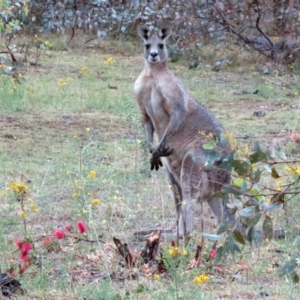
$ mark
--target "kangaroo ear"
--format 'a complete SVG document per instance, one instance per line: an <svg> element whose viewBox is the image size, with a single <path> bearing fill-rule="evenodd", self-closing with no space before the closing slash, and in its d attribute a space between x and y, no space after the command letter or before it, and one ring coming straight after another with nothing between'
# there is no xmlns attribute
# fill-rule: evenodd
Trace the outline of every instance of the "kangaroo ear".
<svg viewBox="0 0 300 300"><path fill-rule="evenodd" d="M160 38L164 40L168 39L171 33L172 29L169 25L168 27L163 27L160 32L159 34Z"/></svg>
<svg viewBox="0 0 300 300"><path fill-rule="evenodd" d="M138 26L137 30L138 34L141 38L141 39L146 40L149 38L149 29L147 27L143 26Z"/></svg>

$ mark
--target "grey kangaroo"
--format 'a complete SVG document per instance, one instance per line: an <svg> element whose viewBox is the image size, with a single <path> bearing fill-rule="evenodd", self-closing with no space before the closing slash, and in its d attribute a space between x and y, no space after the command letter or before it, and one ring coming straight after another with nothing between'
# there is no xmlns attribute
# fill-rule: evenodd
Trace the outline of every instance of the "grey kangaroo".
<svg viewBox="0 0 300 300"><path fill-rule="evenodd" d="M220 190L224 184L230 184L230 171L217 167L222 163L222 159L214 163L212 167L206 167L208 156L207 150L202 147L207 140L207 135L212 135L217 141L224 132L224 128L214 115L206 107L199 103L190 95L181 82L167 67L168 56L166 46L166 41L170 35L171 31L170 27L162 28L159 34L150 36L148 28L139 26L138 33L144 42L144 57L145 63L144 68L134 84L135 97L140 109L148 147L151 154L151 169L159 169L160 166L164 165L173 188L177 217L178 227L174 237L178 236L182 238L186 237L193 231L193 222L194 206L197 201L207 201L212 211L220 223L227 220L235 224L235 216L227 205L228 199L214 198L213 195ZM231 151L227 145L220 148L224 156ZM156 148L154 145L153 137L155 133L159 142Z"/></svg>

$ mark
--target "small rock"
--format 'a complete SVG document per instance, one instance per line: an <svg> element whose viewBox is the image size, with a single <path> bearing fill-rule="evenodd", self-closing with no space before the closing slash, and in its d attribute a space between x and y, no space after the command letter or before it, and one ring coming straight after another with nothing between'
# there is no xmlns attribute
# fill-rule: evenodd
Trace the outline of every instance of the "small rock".
<svg viewBox="0 0 300 300"><path fill-rule="evenodd" d="M260 68L260 72L264 75L269 75L270 73L270 72L269 68L265 66L261 66Z"/></svg>
<svg viewBox="0 0 300 300"><path fill-rule="evenodd" d="M253 115L259 117L265 117L266 115L266 114L265 110L258 110L254 111Z"/></svg>

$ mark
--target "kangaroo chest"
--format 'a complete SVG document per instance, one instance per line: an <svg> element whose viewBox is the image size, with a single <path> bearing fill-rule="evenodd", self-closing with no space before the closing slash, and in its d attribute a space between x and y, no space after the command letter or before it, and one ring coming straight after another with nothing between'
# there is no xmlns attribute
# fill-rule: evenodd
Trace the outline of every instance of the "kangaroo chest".
<svg viewBox="0 0 300 300"><path fill-rule="evenodd" d="M135 89L136 98L140 106L144 109L146 113L150 118L154 126L156 133L160 136L162 132L162 134L169 122L169 116L167 112L164 107L165 100L160 89L159 84L152 76L143 76L136 81L134 91Z"/></svg>

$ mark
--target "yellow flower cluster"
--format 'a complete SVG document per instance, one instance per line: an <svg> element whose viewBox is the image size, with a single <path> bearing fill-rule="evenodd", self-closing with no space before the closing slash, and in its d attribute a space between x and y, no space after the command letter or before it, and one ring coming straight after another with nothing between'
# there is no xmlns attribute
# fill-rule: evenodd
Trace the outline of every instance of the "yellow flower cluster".
<svg viewBox="0 0 300 300"><path fill-rule="evenodd" d="M178 247L172 246L171 246L168 251L170 255L170 256L174 257L180 254L180 249Z"/></svg>
<svg viewBox="0 0 300 300"><path fill-rule="evenodd" d="M292 175L296 175L300 176L300 165L295 165L293 166L286 166L285 168L288 172L289 173Z"/></svg>
<svg viewBox="0 0 300 300"><path fill-rule="evenodd" d="M25 210L21 210L19 213L19 216L23 218L26 216L26 211Z"/></svg>
<svg viewBox="0 0 300 300"><path fill-rule="evenodd" d="M160 275L157 273L156 272L153 276L154 281L155 280L159 280L160 279Z"/></svg>
<svg viewBox="0 0 300 300"><path fill-rule="evenodd" d="M34 203L33 199L29 198L27 201L30 203L31 207L34 212L38 212L39 210L39 206L38 205Z"/></svg>
<svg viewBox="0 0 300 300"><path fill-rule="evenodd" d="M237 140L234 136L233 133L227 132L225 132L224 136L226 137L229 143L231 150L235 151L237 148Z"/></svg>
<svg viewBox="0 0 300 300"><path fill-rule="evenodd" d="M0 65L0 69L4 69L8 67L7 65L1 64Z"/></svg>
<svg viewBox="0 0 300 300"><path fill-rule="evenodd" d="M194 283L198 285L200 285L205 282L209 280L209 278L206 274L203 274L196 276L194 280Z"/></svg>
<svg viewBox="0 0 300 300"><path fill-rule="evenodd" d="M73 79L69 77L66 79L59 79L58 84L58 86L63 87L67 85L73 81Z"/></svg>
<svg viewBox="0 0 300 300"><path fill-rule="evenodd" d="M87 66L83 66L80 71L81 74L85 74L89 73L89 68Z"/></svg>
<svg viewBox="0 0 300 300"><path fill-rule="evenodd" d="M106 65L110 65L115 63L115 61L113 57L109 57L109 59L108 57L104 63Z"/></svg>
<svg viewBox="0 0 300 300"><path fill-rule="evenodd" d="M168 250L169 255L173 257L175 257L181 254L181 255L186 256L190 255L189 254L188 250L184 249L182 250L179 248L175 246L171 246Z"/></svg>
<svg viewBox="0 0 300 300"><path fill-rule="evenodd" d="M92 205L100 205L101 203L102 202L98 199L92 199L91 202Z"/></svg>
<svg viewBox="0 0 300 300"><path fill-rule="evenodd" d="M96 178L97 176L97 175L96 171L91 170L87 176L87 178L91 178L89 179L93 178Z"/></svg>
<svg viewBox="0 0 300 300"><path fill-rule="evenodd" d="M22 194L26 194L28 190L28 187L24 184L26 183L20 182L12 182L9 187L16 192Z"/></svg>

